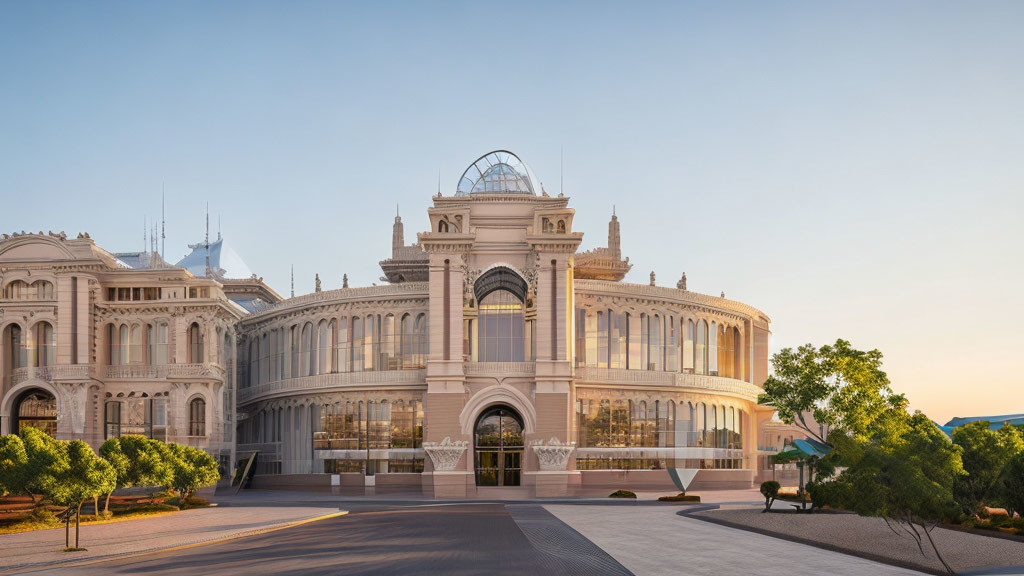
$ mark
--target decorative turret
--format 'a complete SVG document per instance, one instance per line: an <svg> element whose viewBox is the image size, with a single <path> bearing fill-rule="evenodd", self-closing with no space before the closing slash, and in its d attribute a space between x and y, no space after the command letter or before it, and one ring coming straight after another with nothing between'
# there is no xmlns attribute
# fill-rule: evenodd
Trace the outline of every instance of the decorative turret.
<svg viewBox="0 0 1024 576"><path fill-rule="evenodd" d="M608 248L613 258L617 259L621 259L620 234L620 228L614 206L613 207L613 213L609 222L608 243Z"/></svg>
<svg viewBox="0 0 1024 576"><path fill-rule="evenodd" d="M621 254L620 239L620 225L613 206L613 213L609 222L608 233L608 246L594 249L576 254L575 259L574 278L621 281L632 267L628 258L623 259Z"/></svg>
<svg viewBox="0 0 1024 576"><path fill-rule="evenodd" d="M396 214L393 226L392 251L392 258L395 259L399 258L400 249L405 246L404 237L404 227L400 216L397 212L397 205L396 207Z"/></svg>
<svg viewBox="0 0 1024 576"><path fill-rule="evenodd" d="M396 208L396 214L393 225L392 244L392 252L391 257L379 263L385 275L380 280L395 283L411 281L426 281L429 275L428 266L428 255L420 249L417 244L406 246L404 239L404 226Z"/></svg>

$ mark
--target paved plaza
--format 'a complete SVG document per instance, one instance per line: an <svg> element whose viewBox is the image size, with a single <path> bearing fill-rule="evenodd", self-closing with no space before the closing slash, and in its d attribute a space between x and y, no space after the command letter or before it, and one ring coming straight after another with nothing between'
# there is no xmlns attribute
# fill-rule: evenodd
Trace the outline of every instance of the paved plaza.
<svg viewBox="0 0 1024 576"><path fill-rule="evenodd" d="M795 575L913 574L917 572L677 515L684 506L655 503L651 494L637 501L582 500L568 501L418 501L393 495L391 499L344 496L329 493L253 491L221 499L221 506L166 516L83 528L82 539L89 552L74 557L58 551L64 540L61 529L0 537L0 544L6 552L0 572L47 574L281 574L502 574L615 576L658 574L714 574L737 573ZM741 502L751 498L750 491L706 493L706 501ZM259 531L343 511L348 513L265 533ZM23 566L29 562L76 562L72 564Z"/></svg>

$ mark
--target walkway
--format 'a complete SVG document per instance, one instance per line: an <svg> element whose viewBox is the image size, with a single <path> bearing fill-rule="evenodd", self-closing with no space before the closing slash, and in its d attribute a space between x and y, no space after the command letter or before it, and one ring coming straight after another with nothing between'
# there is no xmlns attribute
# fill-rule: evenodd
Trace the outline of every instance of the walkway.
<svg viewBox="0 0 1024 576"><path fill-rule="evenodd" d="M218 507L189 510L160 516L80 527L80 546L87 548L85 552L63 553L65 533L64 528L0 535L0 574L30 566L64 563L150 551L257 533L293 523L339 512L337 505L317 505L289 507Z"/></svg>
<svg viewBox="0 0 1024 576"><path fill-rule="evenodd" d="M546 509L608 553L636 575L673 574L710 575L733 574L757 574L761 576L818 576L822 574L860 576L867 574L882 576L921 574L917 572L757 534L724 527L677 515L677 507L627 507L547 505Z"/></svg>

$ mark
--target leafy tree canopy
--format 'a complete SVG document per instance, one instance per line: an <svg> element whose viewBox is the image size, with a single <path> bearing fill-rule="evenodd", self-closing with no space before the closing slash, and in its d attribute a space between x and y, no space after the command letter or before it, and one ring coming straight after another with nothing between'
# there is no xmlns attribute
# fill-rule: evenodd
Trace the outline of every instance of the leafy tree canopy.
<svg viewBox="0 0 1024 576"><path fill-rule="evenodd" d="M982 505L999 496L998 491L1005 470L1010 462L1019 454L1024 453L1024 434L1017 427L1005 426L997 430L990 429L990 423L986 421L975 421L956 428L952 433L952 441L963 449L963 466L968 474L958 478L955 488L955 495L965 513L974 513Z"/></svg>
<svg viewBox="0 0 1024 576"><path fill-rule="evenodd" d="M66 466L62 466L55 475L56 480L48 494L49 499L56 504L79 508L84 501L102 493L112 490L116 481L116 473L113 467L105 460L97 456L88 443L78 440L63 443L62 449L66 454Z"/></svg>
<svg viewBox="0 0 1024 576"><path fill-rule="evenodd" d="M172 461L173 472L170 487L179 493L181 505L185 504L186 500L202 487L214 485L220 477L216 460L210 455L204 451L196 448L173 443L165 445Z"/></svg>
<svg viewBox="0 0 1024 576"><path fill-rule="evenodd" d="M894 409L905 413L907 403L905 397L892 391L888 377L881 369L882 355L877 349L866 352L854 349L847 340L838 339L834 345L827 345L817 348L810 344L804 345L795 350L787 347L772 356L774 374L765 381L758 403L774 407L783 422L801 427L813 438L831 445L831 437L827 440L821 431L808 422L806 414L812 415L813 421L828 428L830 437L834 431L841 431L849 438L859 441L865 441L881 433L895 434L900 431L892 426L899 424L890 417Z"/></svg>
<svg viewBox="0 0 1024 576"><path fill-rule="evenodd" d="M0 496L12 493L25 493L25 483L24 472L28 459L24 444L19 436L11 434L11 435L0 436Z"/></svg>

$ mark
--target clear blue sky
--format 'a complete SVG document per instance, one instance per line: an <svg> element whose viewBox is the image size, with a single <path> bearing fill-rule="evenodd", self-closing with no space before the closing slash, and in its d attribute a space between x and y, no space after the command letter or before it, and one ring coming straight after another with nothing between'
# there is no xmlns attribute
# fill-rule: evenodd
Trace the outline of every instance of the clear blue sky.
<svg viewBox="0 0 1024 576"><path fill-rule="evenodd" d="M623 249L635 265L629 280L645 283L652 268L665 286L687 271L691 289L746 301L772 315L775 348L845 337L861 348L881 348L895 386L938 421L957 414L1024 412L1024 307L1021 303L1024 183L1024 2L959 2L543 3L0 2L0 229L88 231L110 251L141 250L143 218L159 216L161 185L167 187L168 257L174 261L203 236L203 204L250 267L286 295L289 266L295 264L297 293L310 292L317 271L329 290L347 272L354 286L378 281L377 261L388 255L393 206L400 202L409 241L422 228L440 170L443 192L451 193L462 170L483 152L502 147L519 153L553 194L559 190L559 150L564 149L564 184L587 248L603 244L613 203L622 221Z"/></svg>

